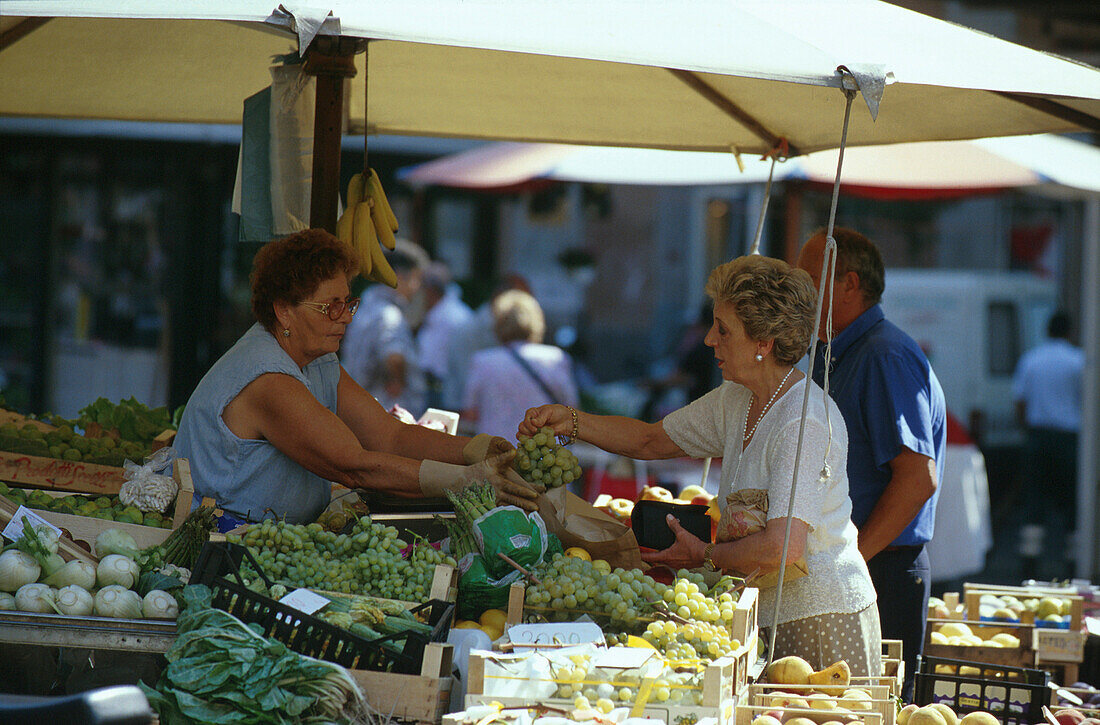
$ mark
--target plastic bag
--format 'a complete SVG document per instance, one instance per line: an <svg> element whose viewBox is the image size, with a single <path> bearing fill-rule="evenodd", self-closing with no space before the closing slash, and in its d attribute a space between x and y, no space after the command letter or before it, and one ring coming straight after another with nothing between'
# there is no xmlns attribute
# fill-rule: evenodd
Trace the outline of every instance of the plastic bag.
<svg viewBox="0 0 1100 725"><path fill-rule="evenodd" d="M542 562L549 546L549 536L544 523L538 513L528 513L514 506L499 506L480 517L473 524L473 535L479 549L483 555L486 569L491 576L499 578L515 570L513 566L501 558L502 554L521 566L528 569Z"/></svg>
<svg viewBox="0 0 1100 725"><path fill-rule="evenodd" d="M124 461L124 481L119 491L119 500L128 506L132 505L144 512L164 513L174 500L179 487L173 478L160 472L169 469L178 454L174 448L166 447L160 449L147 458L144 464L139 465L129 460Z"/></svg>

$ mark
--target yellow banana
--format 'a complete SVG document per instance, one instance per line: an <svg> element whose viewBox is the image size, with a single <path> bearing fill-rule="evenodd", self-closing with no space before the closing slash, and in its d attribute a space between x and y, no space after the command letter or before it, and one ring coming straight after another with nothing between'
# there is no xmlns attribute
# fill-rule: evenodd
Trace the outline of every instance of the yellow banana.
<svg viewBox="0 0 1100 725"><path fill-rule="evenodd" d="M385 213L382 209L382 204L378 202L377 198L374 198L371 208L371 217L379 240L388 250L395 250L395 237L393 232L386 220Z"/></svg>
<svg viewBox="0 0 1100 725"><path fill-rule="evenodd" d="M376 204L380 204L385 215L385 218L392 232L398 232L398 222L385 194L383 187L374 169L370 169L369 177L366 182L370 187L368 192L375 200Z"/></svg>
<svg viewBox="0 0 1100 725"><path fill-rule="evenodd" d="M354 247L354 228L355 206L348 206L338 221L336 229L336 236L344 243Z"/></svg>
<svg viewBox="0 0 1100 725"><path fill-rule="evenodd" d="M347 193L347 208L353 208L364 199L365 183L364 177L362 173L358 173L353 176L349 182Z"/></svg>
<svg viewBox="0 0 1100 725"><path fill-rule="evenodd" d="M396 288L397 284L397 279L396 275L384 254L380 245L376 243L372 248L372 271L369 277L392 288Z"/></svg>
<svg viewBox="0 0 1100 725"><path fill-rule="evenodd" d="M354 246L361 258L360 273L368 278L372 272L374 256L373 249L379 246L375 230L370 215L369 202L359 202L354 208Z"/></svg>

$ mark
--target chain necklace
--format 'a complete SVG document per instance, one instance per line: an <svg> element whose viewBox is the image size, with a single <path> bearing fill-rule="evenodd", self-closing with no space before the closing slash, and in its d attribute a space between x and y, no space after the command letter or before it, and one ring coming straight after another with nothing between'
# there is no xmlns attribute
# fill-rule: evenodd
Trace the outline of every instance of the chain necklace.
<svg viewBox="0 0 1100 725"><path fill-rule="evenodd" d="M744 428L743 443L747 443L752 437L758 425L777 397L795 368L792 366L788 371L781 381L779 385L765 404L751 429L748 428L748 423L749 415L751 410L752 396L750 396L750 403L746 410Z"/></svg>

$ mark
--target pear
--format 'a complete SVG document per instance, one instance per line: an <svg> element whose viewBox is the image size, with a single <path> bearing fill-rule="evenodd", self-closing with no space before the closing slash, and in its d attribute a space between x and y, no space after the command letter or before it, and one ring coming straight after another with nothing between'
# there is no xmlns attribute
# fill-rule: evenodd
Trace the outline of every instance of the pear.
<svg viewBox="0 0 1100 725"><path fill-rule="evenodd" d="M820 671L812 672L807 678L808 684L815 685L836 685L845 686L849 684L851 674L849 665L845 661L841 660Z"/></svg>

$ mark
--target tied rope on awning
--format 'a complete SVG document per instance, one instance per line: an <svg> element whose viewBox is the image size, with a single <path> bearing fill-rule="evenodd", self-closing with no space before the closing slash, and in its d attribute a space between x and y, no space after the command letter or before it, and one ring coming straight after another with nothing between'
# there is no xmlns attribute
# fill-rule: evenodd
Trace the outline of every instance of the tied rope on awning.
<svg viewBox="0 0 1100 725"><path fill-rule="evenodd" d="M784 161L789 157L789 144L785 137L779 139L778 143L767 153L762 156L761 160L771 158L769 173L762 202L756 230L753 243L749 255L760 254L759 249L766 213L769 203L776 162L780 159Z"/></svg>

